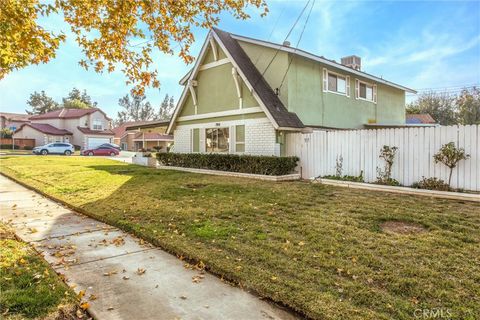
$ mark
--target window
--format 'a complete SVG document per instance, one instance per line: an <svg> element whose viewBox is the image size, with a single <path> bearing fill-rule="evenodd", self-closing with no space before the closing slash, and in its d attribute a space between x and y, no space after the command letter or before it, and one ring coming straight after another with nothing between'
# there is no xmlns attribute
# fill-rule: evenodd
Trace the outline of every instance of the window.
<svg viewBox="0 0 480 320"><path fill-rule="evenodd" d="M331 92L340 94L345 95L348 97L350 96L350 77L341 75L333 72L328 71L327 69L324 69L323 76L324 80L323 85L324 92Z"/></svg>
<svg viewBox="0 0 480 320"><path fill-rule="evenodd" d="M214 152L223 153L229 151L229 128L210 128L206 130L206 152Z"/></svg>
<svg viewBox="0 0 480 320"><path fill-rule="evenodd" d="M376 103L377 87L378 86L369 83L363 82L357 79L356 80L356 98L359 99L369 101Z"/></svg>
<svg viewBox="0 0 480 320"><path fill-rule="evenodd" d="M93 130L103 130L103 124L101 120L99 119L94 119L93 122Z"/></svg>
<svg viewBox="0 0 480 320"><path fill-rule="evenodd" d="M12 131L16 131L17 127L16 129L16 126L11 126L8 128Z"/></svg>
<svg viewBox="0 0 480 320"><path fill-rule="evenodd" d="M235 152L245 152L245 125L238 125L236 126L235 127Z"/></svg>

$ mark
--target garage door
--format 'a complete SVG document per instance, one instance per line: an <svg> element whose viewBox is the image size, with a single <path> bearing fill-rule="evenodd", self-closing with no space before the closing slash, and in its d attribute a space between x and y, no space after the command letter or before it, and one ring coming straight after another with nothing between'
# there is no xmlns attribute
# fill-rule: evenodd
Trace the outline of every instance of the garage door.
<svg viewBox="0 0 480 320"><path fill-rule="evenodd" d="M106 143L110 143L110 139L108 138L88 138L87 141L87 149L91 149L95 148L100 145Z"/></svg>

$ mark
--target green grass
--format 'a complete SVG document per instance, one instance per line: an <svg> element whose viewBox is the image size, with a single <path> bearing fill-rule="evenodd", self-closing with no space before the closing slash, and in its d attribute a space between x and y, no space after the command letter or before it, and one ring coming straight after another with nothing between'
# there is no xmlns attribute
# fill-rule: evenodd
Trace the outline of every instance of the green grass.
<svg viewBox="0 0 480 320"><path fill-rule="evenodd" d="M77 301L74 294L39 255L27 244L16 239L11 230L6 226L0 223L0 313L7 319L32 319L36 318L49 319L71 319L75 314Z"/></svg>
<svg viewBox="0 0 480 320"><path fill-rule="evenodd" d="M417 309L443 308L449 311L453 319L474 319L480 312L480 204L474 203L351 189L300 182L277 183L226 177L220 177L165 170L157 170L104 159L48 156L44 157L6 158L0 160L1 171L72 205L100 219L134 233L170 251L196 261L201 261L213 272L316 319L413 319ZM412 222L424 227L426 232L407 235L383 233L379 225L388 220Z"/></svg>
<svg viewBox="0 0 480 320"><path fill-rule="evenodd" d="M19 155L32 154L32 150L28 150L16 149L15 150L11 149L0 149L0 154L4 154L8 155L12 154Z"/></svg>

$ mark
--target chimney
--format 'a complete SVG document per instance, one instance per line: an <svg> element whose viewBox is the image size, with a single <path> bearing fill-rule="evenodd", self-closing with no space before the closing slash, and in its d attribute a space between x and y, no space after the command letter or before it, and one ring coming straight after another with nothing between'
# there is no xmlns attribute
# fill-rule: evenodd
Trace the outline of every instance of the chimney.
<svg viewBox="0 0 480 320"><path fill-rule="evenodd" d="M341 58L341 64L343 65L359 71L361 70L361 58L355 55L350 55L352 56L348 56Z"/></svg>
<svg viewBox="0 0 480 320"><path fill-rule="evenodd" d="M288 41L284 41L283 44L283 46L290 47L291 43Z"/></svg>

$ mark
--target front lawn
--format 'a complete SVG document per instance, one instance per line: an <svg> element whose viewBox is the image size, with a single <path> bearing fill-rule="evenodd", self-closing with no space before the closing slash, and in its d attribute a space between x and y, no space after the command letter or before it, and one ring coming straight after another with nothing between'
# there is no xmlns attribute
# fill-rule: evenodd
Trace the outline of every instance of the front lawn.
<svg viewBox="0 0 480 320"><path fill-rule="evenodd" d="M77 315L87 318L83 311L76 311L78 302L72 290L65 285L48 264L34 249L27 244L16 239L12 231L7 226L0 223L0 314L2 319L76 319Z"/></svg>
<svg viewBox="0 0 480 320"><path fill-rule="evenodd" d="M141 167L100 158L48 157L6 157L0 161L1 171L72 205L100 219L136 234L180 256L202 262L213 272L246 288L289 306L312 318L321 319L411 319L425 310L442 310L454 319L475 319L480 312L480 204L474 203L351 189L300 182L277 183L226 177L220 177ZM402 234L402 225L391 221L398 221L413 224L412 233ZM382 226L392 227L392 232L383 231Z"/></svg>

